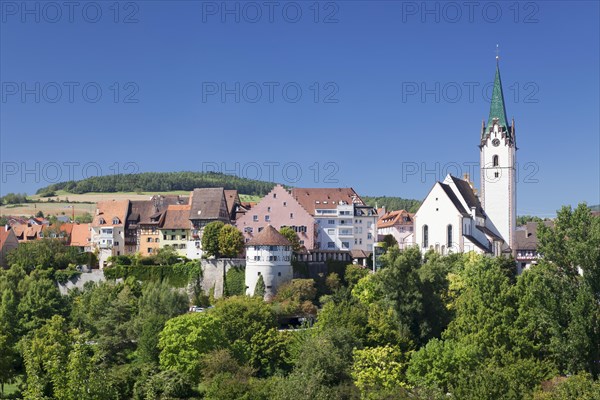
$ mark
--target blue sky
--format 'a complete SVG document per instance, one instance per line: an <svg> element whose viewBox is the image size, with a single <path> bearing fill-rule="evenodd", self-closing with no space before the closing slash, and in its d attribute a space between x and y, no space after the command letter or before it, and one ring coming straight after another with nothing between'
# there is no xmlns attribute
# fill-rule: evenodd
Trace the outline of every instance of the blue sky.
<svg viewBox="0 0 600 400"><path fill-rule="evenodd" d="M463 2L377 1L293 2L113 1L79 2L70 9L61 2L16 2L1 0L0 55L0 154L2 172L0 192L34 192L38 187L74 176L140 171L225 170L252 178L270 179L296 186L352 186L363 195L387 195L421 199L444 173L478 172L480 121L487 118L495 66L496 44L500 44L500 63L508 118L516 118L518 153L518 213L551 216L562 204L600 203L600 50L599 10L598 1L473 2L471 8Z"/></svg>

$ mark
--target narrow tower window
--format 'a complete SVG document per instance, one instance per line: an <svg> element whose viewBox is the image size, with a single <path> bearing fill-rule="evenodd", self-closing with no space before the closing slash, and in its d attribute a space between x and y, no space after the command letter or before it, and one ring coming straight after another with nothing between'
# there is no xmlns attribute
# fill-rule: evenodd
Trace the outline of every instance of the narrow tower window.
<svg viewBox="0 0 600 400"><path fill-rule="evenodd" d="M451 224L450 223L447 227L447 247L450 248L452 247L452 242L453 228Z"/></svg>
<svg viewBox="0 0 600 400"><path fill-rule="evenodd" d="M428 225L424 225L422 229L423 229L423 235L422 246L423 248L427 248L428 246Z"/></svg>
<svg viewBox="0 0 600 400"><path fill-rule="evenodd" d="M492 160L494 168L495 166L496 168L499 164L499 162L498 155L494 155Z"/></svg>

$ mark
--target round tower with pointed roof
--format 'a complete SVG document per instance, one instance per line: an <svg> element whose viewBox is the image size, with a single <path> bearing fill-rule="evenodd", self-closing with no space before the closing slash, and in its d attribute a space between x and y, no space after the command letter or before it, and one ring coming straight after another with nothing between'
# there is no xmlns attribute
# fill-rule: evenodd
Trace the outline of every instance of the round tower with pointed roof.
<svg viewBox="0 0 600 400"><path fill-rule="evenodd" d="M272 226L268 225L246 244L246 259L245 282L247 295L254 295L255 289L260 276L262 276L265 286L265 298L272 298L276 293L278 288L284 283L292 280L293 276L293 271L291 263L292 253L291 243Z"/></svg>

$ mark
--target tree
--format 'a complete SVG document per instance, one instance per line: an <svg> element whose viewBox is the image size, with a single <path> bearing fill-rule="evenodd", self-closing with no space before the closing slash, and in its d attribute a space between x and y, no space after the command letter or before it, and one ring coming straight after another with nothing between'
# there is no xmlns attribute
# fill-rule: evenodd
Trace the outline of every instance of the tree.
<svg viewBox="0 0 600 400"><path fill-rule="evenodd" d="M388 235L385 235L382 242L385 244L385 248L390 248L394 246L398 245L398 243L394 236L390 234L386 234Z"/></svg>
<svg viewBox="0 0 600 400"><path fill-rule="evenodd" d="M202 235L202 250L206 256L213 256L218 257L219 253L219 238L220 230L224 227L224 223L220 221L215 221L210 223L205 226Z"/></svg>
<svg viewBox="0 0 600 400"><path fill-rule="evenodd" d="M229 258L234 258L239 256L242 252L244 248L244 238L242 233L236 228L232 225L225 225L220 230L218 236L219 254L224 257Z"/></svg>
<svg viewBox="0 0 600 400"><path fill-rule="evenodd" d="M245 277L245 269L241 267L236 267L234 266L228 270L225 276L225 296L241 296L246 294Z"/></svg>
<svg viewBox="0 0 600 400"><path fill-rule="evenodd" d="M254 336L265 334L269 329L276 328L276 322L275 315L271 307L261 299L252 297L240 296L235 296L219 300L212 311L221 322L221 326L227 343L232 352L238 361L243 364L248 362L254 357L261 357L253 352L255 348L251 344Z"/></svg>
<svg viewBox="0 0 600 400"><path fill-rule="evenodd" d="M279 233L283 235L291 244L293 252L297 252L301 251L302 247L300 240L296 232L290 227L282 227L279 231Z"/></svg>
<svg viewBox="0 0 600 400"><path fill-rule="evenodd" d="M17 314L21 328L26 332L37 329L43 325L45 321L56 315L62 315L65 311L65 301L54 282L48 278L49 274L46 272L36 270L19 283L18 291L21 295L19 303L17 307Z"/></svg>
<svg viewBox="0 0 600 400"><path fill-rule="evenodd" d="M264 281L262 274L261 274L258 279L254 290L254 295L255 297L263 299L265 295L266 289Z"/></svg>
<svg viewBox="0 0 600 400"><path fill-rule="evenodd" d="M406 383L404 373L406 368L406 364L404 358L400 349L390 346L384 346L382 347L373 347L362 349L355 349L353 353L354 357L354 362L352 367L351 374L355 384L361 392L362 398L367 399L376 393L389 393L401 387L406 388L410 386Z"/></svg>
<svg viewBox="0 0 600 400"><path fill-rule="evenodd" d="M43 211L39 210L35 215L35 217L42 218L44 218L44 214Z"/></svg>
<svg viewBox="0 0 600 400"><path fill-rule="evenodd" d="M142 288L142 294L139 299L138 312L134 324L138 339L137 342L137 358L143 362L157 364L159 359L158 338L167 320L176 316L183 314L187 311L188 303L187 295L174 289L165 282L146 282Z"/></svg>
<svg viewBox="0 0 600 400"><path fill-rule="evenodd" d="M171 265L176 264L179 258L181 258L173 247L169 246L169 247L160 248L155 256L155 260L158 265Z"/></svg>
<svg viewBox="0 0 600 400"><path fill-rule="evenodd" d="M17 300L14 292L11 288L7 287L0 291L0 393L4 393L4 384L11 383L17 374L17 370L19 358L18 350L16 345L18 341L18 320L14 317L17 313Z"/></svg>
<svg viewBox="0 0 600 400"><path fill-rule="evenodd" d="M71 341L67 331L68 325L63 317L55 315L44 325L23 340L21 346L25 367L26 377L24 395L25 400L35 400L45 398L53 398L56 393L59 399L63 399L68 387L68 381L65 372L67 368L69 354L71 347Z"/></svg>
<svg viewBox="0 0 600 400"><path fill-rule="evenodd" d="M221 318L213 312L185 314L168 320L159 336L159 347L161 351L159 357L160 366L164 370L175 370L185 375L194 382L198 382L202 355L207 353L223 345L225 338Z"/></svg>

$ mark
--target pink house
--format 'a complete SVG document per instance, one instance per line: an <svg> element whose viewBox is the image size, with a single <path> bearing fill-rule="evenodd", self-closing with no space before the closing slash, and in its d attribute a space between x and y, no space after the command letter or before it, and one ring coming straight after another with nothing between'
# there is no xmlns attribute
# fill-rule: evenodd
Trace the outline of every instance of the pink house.
<svg viewBox="0 0 600 400"><path fill-rule="evenodd" d="M244 235L246 243L248 242L257 234L269 224L278 230L285 226L290 227L296 231L302 244L309 251L314 249L316 240L315 233L316 231L314 218L301 206L283 186L278 185L247 212L236 221L236 226Z"/></svg>

